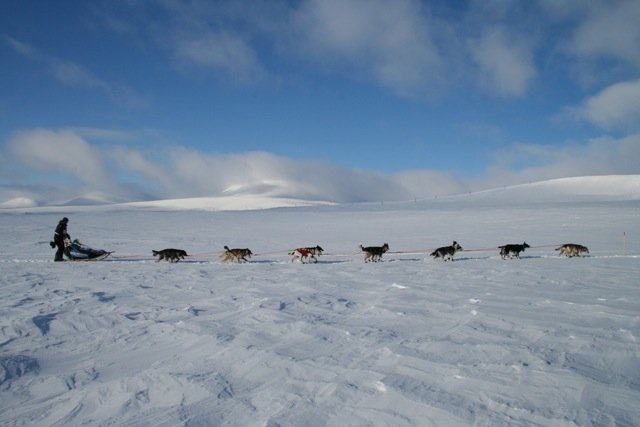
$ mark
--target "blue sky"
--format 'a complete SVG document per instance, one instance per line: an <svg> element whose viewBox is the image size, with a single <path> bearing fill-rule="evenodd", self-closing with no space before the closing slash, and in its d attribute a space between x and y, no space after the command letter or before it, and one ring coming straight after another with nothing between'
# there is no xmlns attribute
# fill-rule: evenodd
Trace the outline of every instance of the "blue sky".
<svg viewBox="0 0 640 427"><path fill-rule="evenodd" d="M225 195L237 192L266 191L275 195L344 201L397 200L426 197L567 176L640 173L640 3L636 0L552 0L416 1L412 0L188 1L9 1L2 2L0 27L0 206L58 203L87 195L108 200L132 200Z"/></svg>

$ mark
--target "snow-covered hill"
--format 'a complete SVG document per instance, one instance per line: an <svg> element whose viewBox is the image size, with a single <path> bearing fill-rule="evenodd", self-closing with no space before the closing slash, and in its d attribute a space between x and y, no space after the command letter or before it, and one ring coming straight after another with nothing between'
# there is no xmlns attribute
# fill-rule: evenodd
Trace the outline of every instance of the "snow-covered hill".
<svg viewBox="0 0 640 427"><path fill-rule="evenodd" d="M283 189L287 183L278 182L249 187L243 186L229 187L223 196L213 197L202 197L123 203L116 203L105 194L89 194L54 206L37 206L33 200L23 198L7 201L0 208L32 212L73 212L108 209L182 210L227 211L269 209L273 208L330 205L336 204L329 200L309 200L298 198L276 196L273 188ZM438 197L439 203L443 202L491 204L543 203L558 202L640 200L640 175L616 175L614 176L600 176L565 178L498 188L459 195ZM386 202L381 200L375 203Z"/></svg>
<svg viewBox="0 0 640 427"><path fill-rule="evenodd" d="M544 203L549 202L603 201L640 200L640 175L612 175L610 176L597 176L562 178L492 189L459 196L453 196L453 198L463 197L470 201L503 202L509 203L530 202Z"/></svg>
<svg viewBox="0 0 640 427"><path fill-rule="evenodd" d="M295 199L256 195L238 195L222 197L211 197L191 198L167 200L143 202L134 202L121 204L112 207L120 208L143 209L172 210L194 210L217 211L257 210L284 207L296 207L326 205L332 203L317 201L311 201Z"/></svg>

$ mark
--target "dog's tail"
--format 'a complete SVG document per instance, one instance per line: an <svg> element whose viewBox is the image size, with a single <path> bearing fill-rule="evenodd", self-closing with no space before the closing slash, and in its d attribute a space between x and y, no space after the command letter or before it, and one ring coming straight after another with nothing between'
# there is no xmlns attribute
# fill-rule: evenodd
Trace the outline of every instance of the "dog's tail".
<svg viewBox="0 0 640 427"><path fill-rule="evenodd" d="M152 249L152 254L153 256L157 256L159 253L159 251L153 250Z"/></svg>
<svg viewBox="0 0 640 427"><path fill-rule="evenodd" d="M225 245L224 248L227 252L228 251L230 250L228 246Z"/></svg>
<svg viewBox="0 0 640 427"><path fill-rule="evenodd" d="M564 245L561 246L555 249L555 251L559 251L563 249Z"/></svg>
<svg viewBox="0 0 640 427"><path fill-rule="evenodd" d="M365 251L365 249L362 244L359 244L359 248L363 251Z"/></svg>

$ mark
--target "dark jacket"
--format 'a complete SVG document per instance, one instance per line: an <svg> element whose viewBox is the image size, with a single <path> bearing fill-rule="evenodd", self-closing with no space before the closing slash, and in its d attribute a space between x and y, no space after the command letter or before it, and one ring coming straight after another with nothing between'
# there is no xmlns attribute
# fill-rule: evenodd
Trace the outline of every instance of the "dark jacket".
<svg viewBox="0 0 640 427"><path fill-rule="evenodd" d="M70 238L69 237L67 230L67 221L63 220L61 220L58 224L55 230L54 239L54 241L59 242L57 241L62 241L66 238Z"/></svg>

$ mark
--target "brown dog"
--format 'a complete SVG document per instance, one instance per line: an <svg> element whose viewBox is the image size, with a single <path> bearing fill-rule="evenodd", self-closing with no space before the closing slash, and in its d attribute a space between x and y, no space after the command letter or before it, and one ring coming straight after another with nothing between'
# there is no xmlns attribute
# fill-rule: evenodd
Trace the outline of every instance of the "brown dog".
<svg viewBox="0 0 640 427"><path fill-rule="evenodd" d="M568 243L561 246L554 250L559 251L559 255L565 255L568 257L578 256L579 257L584 253L589 253L588 247L578 244Z"/></svg>
<svg viewBox="0 0 640 427"><path fill-rule="evenodd" d="M222 262L234 261L238 263L243 262L248 262L247 256L249 259L253 254L251 250L247 248L237 248L231 249L227 247L229 246L224 246L225 251L221 254L220 259L221 257Z"/></svg>

